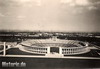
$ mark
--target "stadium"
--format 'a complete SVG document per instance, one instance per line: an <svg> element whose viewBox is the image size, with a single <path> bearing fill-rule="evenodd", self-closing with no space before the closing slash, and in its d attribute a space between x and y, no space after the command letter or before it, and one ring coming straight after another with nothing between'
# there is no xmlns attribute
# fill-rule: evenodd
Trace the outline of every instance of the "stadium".
<svg viewBox="0 0 100 69"><path fill-rule="evenodd" d="M53 37L49 39L41 39L27 40L20 43L19 49L22 51L30 53L39 54L44 54L48 56L51 55L64 55L62 56L67 55L74 55L86 53L90 51L88 48L88 44L84 42L75 40L66 40L58 39L57 37Z"/></svg>

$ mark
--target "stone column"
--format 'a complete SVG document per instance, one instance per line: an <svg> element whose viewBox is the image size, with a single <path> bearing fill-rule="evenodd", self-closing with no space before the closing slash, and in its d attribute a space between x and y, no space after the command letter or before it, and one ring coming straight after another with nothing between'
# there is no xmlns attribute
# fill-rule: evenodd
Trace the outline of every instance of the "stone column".
<svg viewBox="0 0 100 69"><path fill-rule="evenodd" d="M6 53L6 43L4 41L4 49L3 54L5 57Z"/></svg>
<svg viewBox="0 0 100 69"><path fill-rule="evenodd" d="M47 54L50 54L50 47L48 47L47 50Z"/></svg>
<svg viewBox="0 0 100 69"><path fill-rule="evenodd" d="M89 45L87 41L86 46L90 46Z"/></svg>
<svg viewBox="0 0 100 69"><path fill-rule="evenodd" d="M62 54L62 49L63 48L59 47L59 54Z"/></svg>

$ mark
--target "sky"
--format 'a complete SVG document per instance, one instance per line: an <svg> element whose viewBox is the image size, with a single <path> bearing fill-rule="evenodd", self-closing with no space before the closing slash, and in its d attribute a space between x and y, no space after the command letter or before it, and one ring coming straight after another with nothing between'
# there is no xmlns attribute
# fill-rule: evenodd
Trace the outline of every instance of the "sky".
<svg viewBox="0 0 100 69"><path fill-rule="evenodd" d="M35 31L39 31L37 30L44 31L55 31L60 32L58 31L67 32L100 32L100 0L0 0L0 30L21 30L26 31L24 30Z"/></svg>

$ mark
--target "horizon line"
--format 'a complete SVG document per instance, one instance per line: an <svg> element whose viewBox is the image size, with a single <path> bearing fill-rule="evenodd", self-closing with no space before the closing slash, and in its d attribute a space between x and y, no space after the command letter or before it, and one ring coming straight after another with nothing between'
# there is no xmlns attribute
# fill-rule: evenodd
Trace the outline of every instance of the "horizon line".
<svg viewBox="0 0 100 69"><path fill-rule="evenodd" d="M48 30L49 31L45 30L32 30L34 31L30 30L0 30L0 32L64 32L73 33L77 32L75 33L100 33L99 31L94 31L96 32L92 31L88 31L90 32L84 31L60 31Z"/></svg>

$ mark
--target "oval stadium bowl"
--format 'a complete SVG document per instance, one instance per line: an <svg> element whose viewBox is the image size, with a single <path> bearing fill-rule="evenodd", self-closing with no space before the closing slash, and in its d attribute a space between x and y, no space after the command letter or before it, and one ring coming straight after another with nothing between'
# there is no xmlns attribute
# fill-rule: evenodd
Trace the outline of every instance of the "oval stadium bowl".
<svg viewBox="0 0 100 69"><path fill-rule="evenodd" d="M74 55L86 53L90 51L88 48L88 47L84 42L72 40L68 40L54 39L34 39L32 40L28 40L24 41L20 44L19 49L25 52L27 52L37 54L54 55Z"/></svg>

